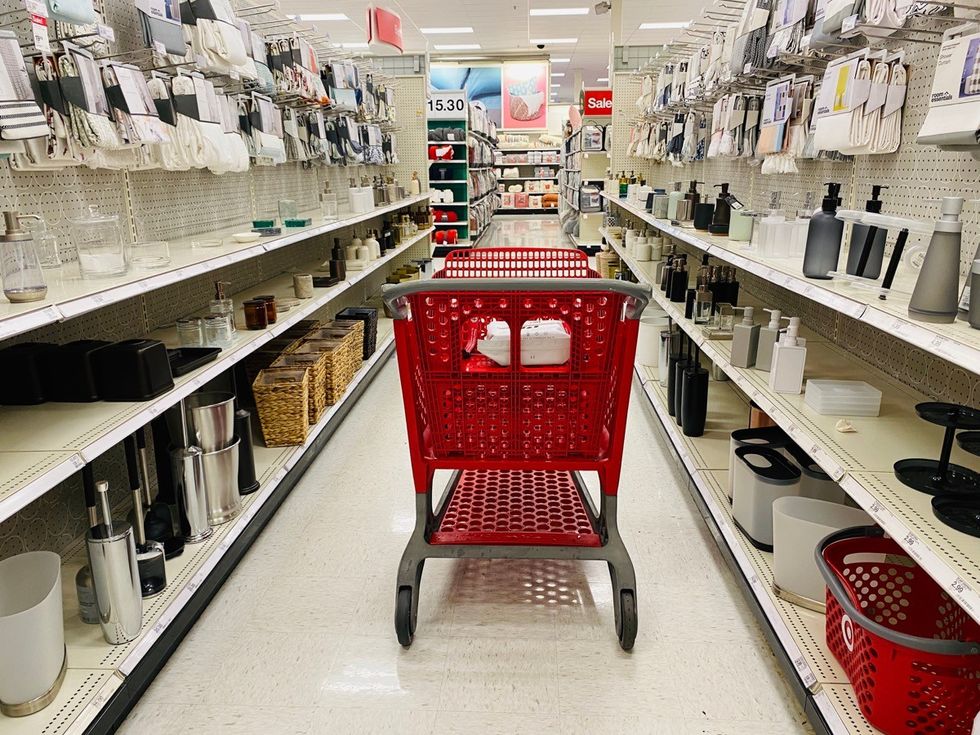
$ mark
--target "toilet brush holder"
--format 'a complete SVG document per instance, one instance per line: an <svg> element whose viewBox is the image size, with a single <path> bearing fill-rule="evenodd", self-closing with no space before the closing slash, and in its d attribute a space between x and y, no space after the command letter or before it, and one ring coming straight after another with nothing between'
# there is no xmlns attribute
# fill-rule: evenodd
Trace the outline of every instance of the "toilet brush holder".
<svg viewBox="0 0 980 735"><path fill-rule="evenodd" d="M39 711L51 703L57 695L66 673L67 657L64 636L61 575L61 560L58 554L47 551L34 551L10 557L0 562L0 652L0 712L9 717L27 716Z"/></svg>
<svg viewBox="0 0 980 735"><path fill-rule="evenodd" d="M251 412L240 408L235 414L235 437L239 441L238 474L238 489L240 495L248 495L257 491L261 487L256 475L254 457L254 451L252 443Z"/></svg>

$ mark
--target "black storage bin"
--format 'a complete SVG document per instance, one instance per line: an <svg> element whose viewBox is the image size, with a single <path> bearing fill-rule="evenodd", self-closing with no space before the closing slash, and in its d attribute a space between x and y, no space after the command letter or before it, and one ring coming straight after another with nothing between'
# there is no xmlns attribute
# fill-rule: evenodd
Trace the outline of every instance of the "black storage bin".
<svg viewBox="0 0 980 735"><path fill-rule="evenodd" d="M372 307L349 307L339 312L335 315L335 319L348 321L359 320L364 323L363 359L366 360L376 351L378 310Z"/></svg>
<svg viewBox="0 0 980 735"><path fill-rule="evenodd" d="M62 345L44 355L42 365L44 382L48 400L66 402L92 402L100 399L96 381L93 357L96 352L110 345L110 342L101 340L79 340Z"/></svg>
<svg viewBox="0 0 980 735"><path fill-rule="evenodd" d="M33 405L40 404L48 400L43 377L43 367L45 356L58 349L56 345L47 343L23 343L0 350L0 405Z"/></svg>
<svg viewBox="0 0 980 735"><path fill-rule="evenodd" d="M161 395L174 387L167 350L164 344L158 340L134 339L115 343L94 353L97 385L101 399L108 401L146 401Z"/></svg>

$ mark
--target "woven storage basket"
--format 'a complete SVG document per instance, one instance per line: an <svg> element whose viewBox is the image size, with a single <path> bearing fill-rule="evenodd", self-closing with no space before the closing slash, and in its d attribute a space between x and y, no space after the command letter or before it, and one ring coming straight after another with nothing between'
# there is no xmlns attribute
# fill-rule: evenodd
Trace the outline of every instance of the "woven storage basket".
<svg viewBox="0 0 980 735"><path fill-rule="evenodd" d="M301 368L271 367L260 372L252 385L256 406L262 431L266 446L275 447L301 445L306 439L308 430L309 406L309 370Z"/></svg>
<svg viewBox="0 0 980 735"><path fill-rule="evenodd" d="M352 362L354 365L354 374L359 370L363 361L363 348L365 337L365 326L362 321L354 320L335 320L324 323L323 328L344 330L346 332L352 333L354 337L354 342L352 345Z"/></svg>
<svg viewBox="0 0 980 735"><path fill-rule="evenodd" d="M297 337L290 338L284 337L279 337L264 344L261 348L244 359L244 368L246 379L250 384L254 382L260 371L269 367L279 356L294 351L303 341Z"/></svg>
<svg viewBox="0 0 980 735"><path fill-rule="evenodd" d="M297 322L282 334L283 337L295 339L302 338L311 330L318 328L322 325L321 320L315 319L308 319Z"/></svg>
<svg viewBox="0 0 980 735"><path fill-rule="evenodd" d="M277 360L273 362L272 367L282 367L303 368L309 370L309 424L315 424L320 420L327 408L326 391L327 355L307 345L301 345L293 351L280 356Z"/></svg>
<svg viewBox="0 0 980 735"><path fill-rule="evenodd" d="M343 340L344 353L340 363L345 386L349 383L360 368L362 361L362 352L363 336L359 337L356 331L338 328L322 328L311 331L307 337L307 341L324 339L333 340Z"/></svg>
<svg viewBox="0 0 980 735"><path fill-rule="evenodd" d="M362 355L364 360L368 359L376 351L377 337L377 331L378 309L371 307L352 307L342 310L336 314L336 319L349 321L358 320L364 322L364 342Z"/></svg>
<svg viewBox="0 0 980 735"><path fill-rule="evenodd" d="M349 343L344 339L328 338L324 339L309 340L303 344L308 348L324 354L326 359L325 382L326 405L331 405L337 402L343 394L349 382Z"/></svg>

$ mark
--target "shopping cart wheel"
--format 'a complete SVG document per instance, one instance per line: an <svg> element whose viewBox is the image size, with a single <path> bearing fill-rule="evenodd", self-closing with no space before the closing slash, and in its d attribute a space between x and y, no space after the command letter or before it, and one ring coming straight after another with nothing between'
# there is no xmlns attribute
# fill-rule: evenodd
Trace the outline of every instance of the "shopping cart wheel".
<svg viewBox="0 0 980 735"><path fill-rule="evenodd" d="M409 587L404 587L399 590L397 595L395 617L395 625L398 642L404 647L408 647L412 644L414 636L416 622L413 616L413 610L412 589Z"/></svg>
<svg viewBox="0 0 980 735"><path fill-rule="evenodd" d="M635 597L633 592L628 590L624 590L620 592L620 616L617 626L617 633L622 649L629 652L633 647L637 631L638 624Z"/></svg>

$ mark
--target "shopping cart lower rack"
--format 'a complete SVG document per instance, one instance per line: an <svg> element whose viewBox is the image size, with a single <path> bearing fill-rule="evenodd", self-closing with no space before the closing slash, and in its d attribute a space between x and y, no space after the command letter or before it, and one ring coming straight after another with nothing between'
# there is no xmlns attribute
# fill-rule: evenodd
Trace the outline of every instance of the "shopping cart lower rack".
<svg viewBox="0 0 980 735"><path fill-rule="evenodd" d="M632 649L637 629L635 570L617 527L617 497L639 316L651 296L649 287L598 278L583 252L572 250L498 248L451 252L444 270L430 280L385 287L384 298L395 319L395 336L416 495L416 526L401 560L397 581L395 625L399 643L409 647L415 634L421 575L426 558L512 558L601 560L609 564L617 634L623 650ZM438 507L433 506L433 480L436 469L456 470ZM596 508L578 472L596 471L601 489ZM559 336L561 349L542 349L541 333ZM498 339L490 351L487 339Z"/></svg>

